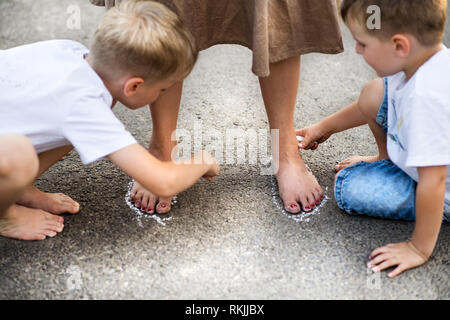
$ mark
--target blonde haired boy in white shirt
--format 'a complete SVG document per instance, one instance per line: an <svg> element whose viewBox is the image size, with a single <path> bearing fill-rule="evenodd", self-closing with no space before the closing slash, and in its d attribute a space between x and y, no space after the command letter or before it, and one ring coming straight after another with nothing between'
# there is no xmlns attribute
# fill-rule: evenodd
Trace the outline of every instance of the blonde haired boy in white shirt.
<svg viewBox="0 0 450 320"><path fill-rule="evenodd" d="M140 146L111 111L117 100L133 110L154 102L162 92L188 75L196 62L197 54L193 38L175 14L162 5L151 1L128 1L119 6L111 9L105 14L96 32L90 51L77 42L65 40L45 41L0 51L0 235L23 240L40 240L54 236L63 230L65 220L58 215L65 212L77 213L80 205L66 195L45 193L32 186L34 180L74 147L84 164L106 157L126 173L148 189L163 196L171 196L189 187L201 177L211 180L219 173L219 167L214 158L206 152L198 153L189 164L159 161Z"/></svg>

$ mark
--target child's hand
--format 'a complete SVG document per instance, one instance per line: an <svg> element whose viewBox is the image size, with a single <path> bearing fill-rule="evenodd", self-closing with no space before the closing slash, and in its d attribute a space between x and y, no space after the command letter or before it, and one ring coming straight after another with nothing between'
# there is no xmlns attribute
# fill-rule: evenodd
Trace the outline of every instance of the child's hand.
<svg viewBox="0 0 450 320"><path fill-rule="evenodd" d="M220 167L215 158L205 151L203 151L203 158L206 163L210 164L210 168L207 173L203 176L203 178L209 181L212 181L218 175L220 171Z"/></svg>
<svg viewBox="0 0 450 320"><path fill-rule="evenodd" d="M402 243L391 244L375 249L370 255L370 260L367 266L372 269L373 272L378 272L393 266L397 266L397 268L387 275L392 278L398 275L404 271L424 264L429 259L425 255L418 250L411 242L400 242Z"/></svg>
<svg viewBox="0 0 450 320"><path fill-rule="evenodd" d="M323 128L320 123L315 124L295 131L296 135L304 138L303 141L299 143L299 148L306 150L313 150L317 149L319 144L325 142L331 135L331 133L327 133Z"/></svg>

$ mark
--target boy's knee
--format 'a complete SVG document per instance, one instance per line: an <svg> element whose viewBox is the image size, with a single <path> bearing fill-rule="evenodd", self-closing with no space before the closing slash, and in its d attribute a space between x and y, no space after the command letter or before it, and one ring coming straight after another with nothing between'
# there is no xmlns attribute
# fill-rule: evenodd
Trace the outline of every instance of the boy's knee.
<svg viewBox="0 0 450 320"><path fill-rule="evenodd" d="M378 112L383 101L385 88L384 87L384 82L382 78L379 78L372 80L365 85L361 92L358 105L360 110L366 117L375 118Z"/></svg>
<svg viewBox="0 0 450 320"><path fill-rule="evenodd" d="M25 136L17 135L9 135L7 136L3 136L0 141L0 176L5 179L9 180L12 185L26 185L35 180L39 167L39 160L34 148L30 141Z"/></svg>

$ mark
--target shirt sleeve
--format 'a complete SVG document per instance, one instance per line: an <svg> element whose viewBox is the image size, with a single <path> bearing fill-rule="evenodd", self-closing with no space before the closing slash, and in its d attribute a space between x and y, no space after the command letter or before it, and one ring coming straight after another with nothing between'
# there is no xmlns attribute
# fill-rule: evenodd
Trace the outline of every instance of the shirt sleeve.
<svg viewBox="0 0 450 320"><path fill-rule="evenodd" d="M446 97L433 96L427 97L418 95L409 101L409 107L407 111L409 115L406 121L407 148L406 167L420 167L433 166L450 165L450 100Z"/></svg>
<svg viewBox="0 0 450 320"><path fill-rule="evenodd" d="M127 146L137 143L133 136L127 131L122 123L116 117L109 106L100 98L82 98L75 103L65 117L62 126L62 132L66 139L72 144L79 154L83 164L88 164L106 156Z"/></svg>

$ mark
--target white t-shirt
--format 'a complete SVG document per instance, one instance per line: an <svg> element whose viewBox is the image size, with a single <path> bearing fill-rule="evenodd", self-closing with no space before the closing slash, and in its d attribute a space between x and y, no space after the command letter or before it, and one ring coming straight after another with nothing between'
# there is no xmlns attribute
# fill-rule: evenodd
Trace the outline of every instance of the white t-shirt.
<svg viewBox="0 0 450 320"><path fill-rule="evenodd" d="M419 68L410 80L405 83L406 75L402 72L388 77L388 129L387 148L390 159L413 179L419 181L417 167L438 166L447 165L447 172L445 202L445 211L450 213L450 50L445 47Z"/></svg>
<svg viewBox="0 0 450 320"><path fill-rule="evenodd" d="M67 40L51 40L31 44L0 51L0 134L15 133L28 137L38 153L68 145L73 145L85 165L137 142L112 112L111 107L113 98L98 75L83 58L89 50L80 43Z"/></svg>

